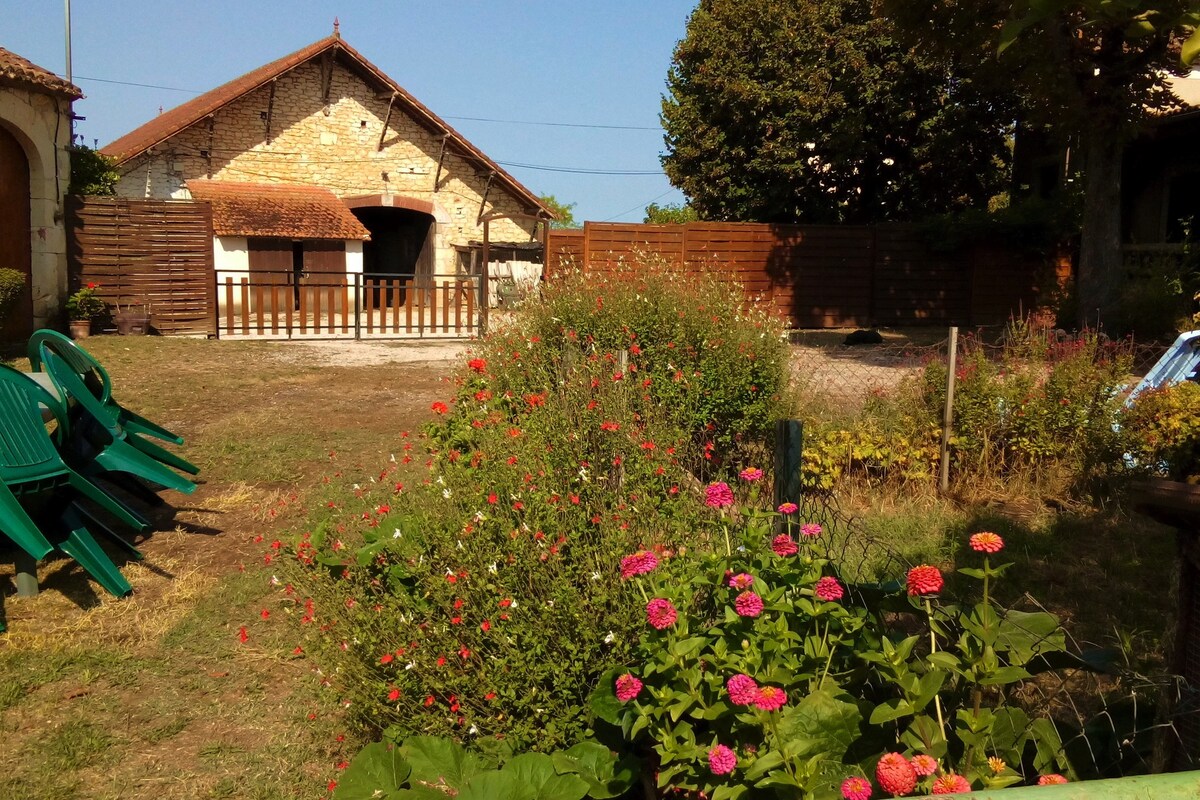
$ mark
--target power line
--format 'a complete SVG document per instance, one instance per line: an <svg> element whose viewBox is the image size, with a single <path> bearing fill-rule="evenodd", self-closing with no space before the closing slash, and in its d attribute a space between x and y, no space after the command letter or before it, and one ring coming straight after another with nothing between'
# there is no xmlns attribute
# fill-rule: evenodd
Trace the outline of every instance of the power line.
<svg viewBox="0 0 1200 800"><path fill-rule="evenodd" d="M628 209L602 221L605 222L610 222L620 217L639 209L643 209L660 199L676 191L676 187L672 187L665 192L645 202Z"/></svg>
<svg viewBox="0 0 1200 800"><path fill-rule="evenodd" d="M605 130L649 131L662 132L662 127L572 123L505 119L447 115L443 119L520 125ZM179 92L197 95L205 93L201 91L176 87L75 75L74 80L85 81Z"/></svg>
<svg viewBox="0 0 1200 800"><path fill-rule="evenodd" d="M655 170L604 170L585 168L563 167L527 164L501 161L494 162L507 167L520 168L551 172L574 174L621 176L647 176L664 174L661 169Z"/></svg>

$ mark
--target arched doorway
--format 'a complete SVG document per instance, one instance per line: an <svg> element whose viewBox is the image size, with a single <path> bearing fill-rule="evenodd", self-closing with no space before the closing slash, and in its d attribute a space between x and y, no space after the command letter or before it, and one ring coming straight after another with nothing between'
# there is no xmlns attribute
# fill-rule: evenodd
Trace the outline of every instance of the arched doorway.
<svg viewBox="0 0 1200 800"><path fill-rule="evenodd" d="M0 341L16 341L26 339L33 329L31 258L30 163L20 142L4 128L0 126L0 268L14 269L25 275L26 288L19 302L7 320L0 320Z"/></svg>

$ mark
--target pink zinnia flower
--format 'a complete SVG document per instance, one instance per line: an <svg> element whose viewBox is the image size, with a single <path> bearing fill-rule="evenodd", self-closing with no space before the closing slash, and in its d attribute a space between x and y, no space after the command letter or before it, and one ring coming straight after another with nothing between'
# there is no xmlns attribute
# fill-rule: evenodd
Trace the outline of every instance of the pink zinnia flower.
<svg viewBox="0 0 1200 800"><path fill-rule="evenodd" d="M864 777L854 776L844 781L841 787L841 793L844 800L867 800L871 797L872 789L871 784Z"/></svg>
<svg viewBox="0 0 1200 800"><path fill-rule="evenodd" d="M814 523L808 523L801 526L800 531L803 536L810 538L814 538L820 535L823 529L821 525Z"/></svg>
<svg viewBox="0 0 1200 800"><path fill-rule="evenodd" d="M749 482L755 482L761 480L764 474L762 469L752 467L743 470L739 473L739 477L744 481Z"/></svg>
<svg viewBox="0 0 1200 800"><path fill-rule="evenodd" d="M906 795L910 793L915 789L917 781L916 771L907 759L899 753L892 752L884 755L877 764L876 779L882 789L895 797Z"/></svg>
<svg viewBox="0 0 1200 800"><path fill-rule="evenodd" d="M911 596L921 596L935 594L942 590L944 583L943 576L936 566L921 565L911 569L907 576L907 593Z"/></svg>
<svg viewBox="0 0 1200 800"><path fill-rule="evenodd" d="M784 502L777 507L777 511L782 514L792 514L798 512L798 505L792 502Z"/></svg>
<svg viewBox="0 0 1200 800"><path fill-rule="evenodd" d="M992 554L999 552L1004 546L1004 542L1000 536L992 532L980 532L972 535L969 540L970 547L977 552L981 552Z"/></svg>
<svg viewBox="0 0 1200 800"><path fill-rule="evenodd" d="M708 759L710 771L715 775L723 775L731 773L736 766L737 762L736 756L732 750L724 745L719 744L708 751Z"/></svg>
<svg viewBox="0 0 1200 800"><path fill-rule="evenodd" d="M673 625L677 618L677 611L670 601L662 598L656 598L648 602L646 609L647 618L650 625L657 629L662 630Z"/></svg>
<svg viewBox="0 0 1200 800"><path fill-rule="evenodd" d="M798 551L798 546L794 540L786 534L780 534L772 540L771 548L777 556L784 557L795 555Z"/></svg>
<svg viewBox="0 0 1200 800"><path fill-rule="evenodd" d="M658 565L659 561L656 555L652 552L642 550L623 558L620 563L620 571L622 579L629 579L635 576L648 573L655 569Z"/></svg>
<svg viewBox="0 0 1200 800"><path fill-rule="evenodd" d="M706 489L706 504L710 507L722 509L732 505L734 501L733 493L729 486L723 482L719 482L708 485Z"/></svg>
<svg viewBox="0 0 1200 800"><path fill-rule="evenodd" d="M741 590L749 588L754 583L754 577L746 573L740 573L730 577L728 581L728 587Z"/></svg>
<svg viewBox="0 0 1200 800"><path fill-rule="evenodd" d="M738 595L735 601L735 609L740 616L747 617L757 617L762 613L764 605L761 597L751 591L745 591Z"/></svg>
<svg viewBox="0 0 1200 800"><path fill-rule="evenodd" d="M919 776L924 777L928 776L937 771L938 765L937 760L931 756L926 754L920 754L913 757L910 761L914 769Z"/></svg>
<svg viewBox="0 0 1200 800"><path fill-rule="evenodd" d="M627 673L617 677L615 684L615 692L617 699L623 702L627 702L637 697L643 687L643 683L637 678L631 674Z"/></svg>
<svg viewBox="0 0 1200 800"><path fill-rule="evenodd" d="M735 705L749 705L755 702L759 694L759 687L752 677L744 674L738 674L728 679L726 686L731 700Z"/></svg>
<svg viewBox="0 0 1200 800"><path fill-rule="evenodd" d="M1064 784L1069 782L1063 775L1051 773L1039 777L1037 784L1041 786L1048 785Z"/></svg>
<svg viewBox="0 0 1200 800"><path fill-rule="evenodd" d="M971 786L964 776L952 773L948 773L940 776L934 780L931 792L931 794L936 795L963 793L967 793L971 792Z"/></svg>
<svg viewBox="0 0 1200 800"><path fill-rule="evenodd" d="M826 576L820 579L817 583L814 589L814 594L820 599L827 602L833 602L841 599L844 594L843 588L835 578Z"/></svg>
<svg viewBox="0 0 1200 800"><path fill-rule="evenodd" d="M787 695L781 688L770 686L766 686L759 689L753 703L757 708L767 711L773 711L777 710L786 704Z"/></svg>

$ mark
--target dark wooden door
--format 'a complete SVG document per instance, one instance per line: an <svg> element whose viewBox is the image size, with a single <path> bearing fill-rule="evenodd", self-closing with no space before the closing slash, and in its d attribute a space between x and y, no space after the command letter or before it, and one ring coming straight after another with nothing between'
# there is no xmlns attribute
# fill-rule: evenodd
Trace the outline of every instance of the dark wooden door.
<svg viewBox="0 0 1200 800"><path fill-rule="evenodd" d="M0 268L14 269L26 277L26 285L22 297L7 319L0 320L0 340L19 341L27 338L33 329L31 257L30 176L28 161L23 148L17 139L0 126Z"/></svg>

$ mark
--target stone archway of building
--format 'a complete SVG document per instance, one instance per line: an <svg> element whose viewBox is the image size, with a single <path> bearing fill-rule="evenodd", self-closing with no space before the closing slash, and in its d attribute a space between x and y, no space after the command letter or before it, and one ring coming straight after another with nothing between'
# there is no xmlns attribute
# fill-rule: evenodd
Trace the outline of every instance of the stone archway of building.
<svg viewBox="0 0 1200 800"><path fill-rule="evenodd" d="M353 199L347 202L352 212L370 233L371 238L363 243L363 274L367 279L386 279L388 297L371 297L372 304L389 305L398 301L392 295L392 279L396 279L400 295L398 302L402 304L407 300L408 288L428 288L433 286L436 260L436 220L424 203L418 201L381 205L377 197Z"/></svg>
<svg viewBox="0 0 1200 800"><path fill-rule="evenodd" d="M16 307L6 320L0 320L0 341L18 341L26 339L33 330L33 293L32 280L30 162L20 142L4 128L0 126L0 268L13 269L25 275L26 287Z"/></svg>

